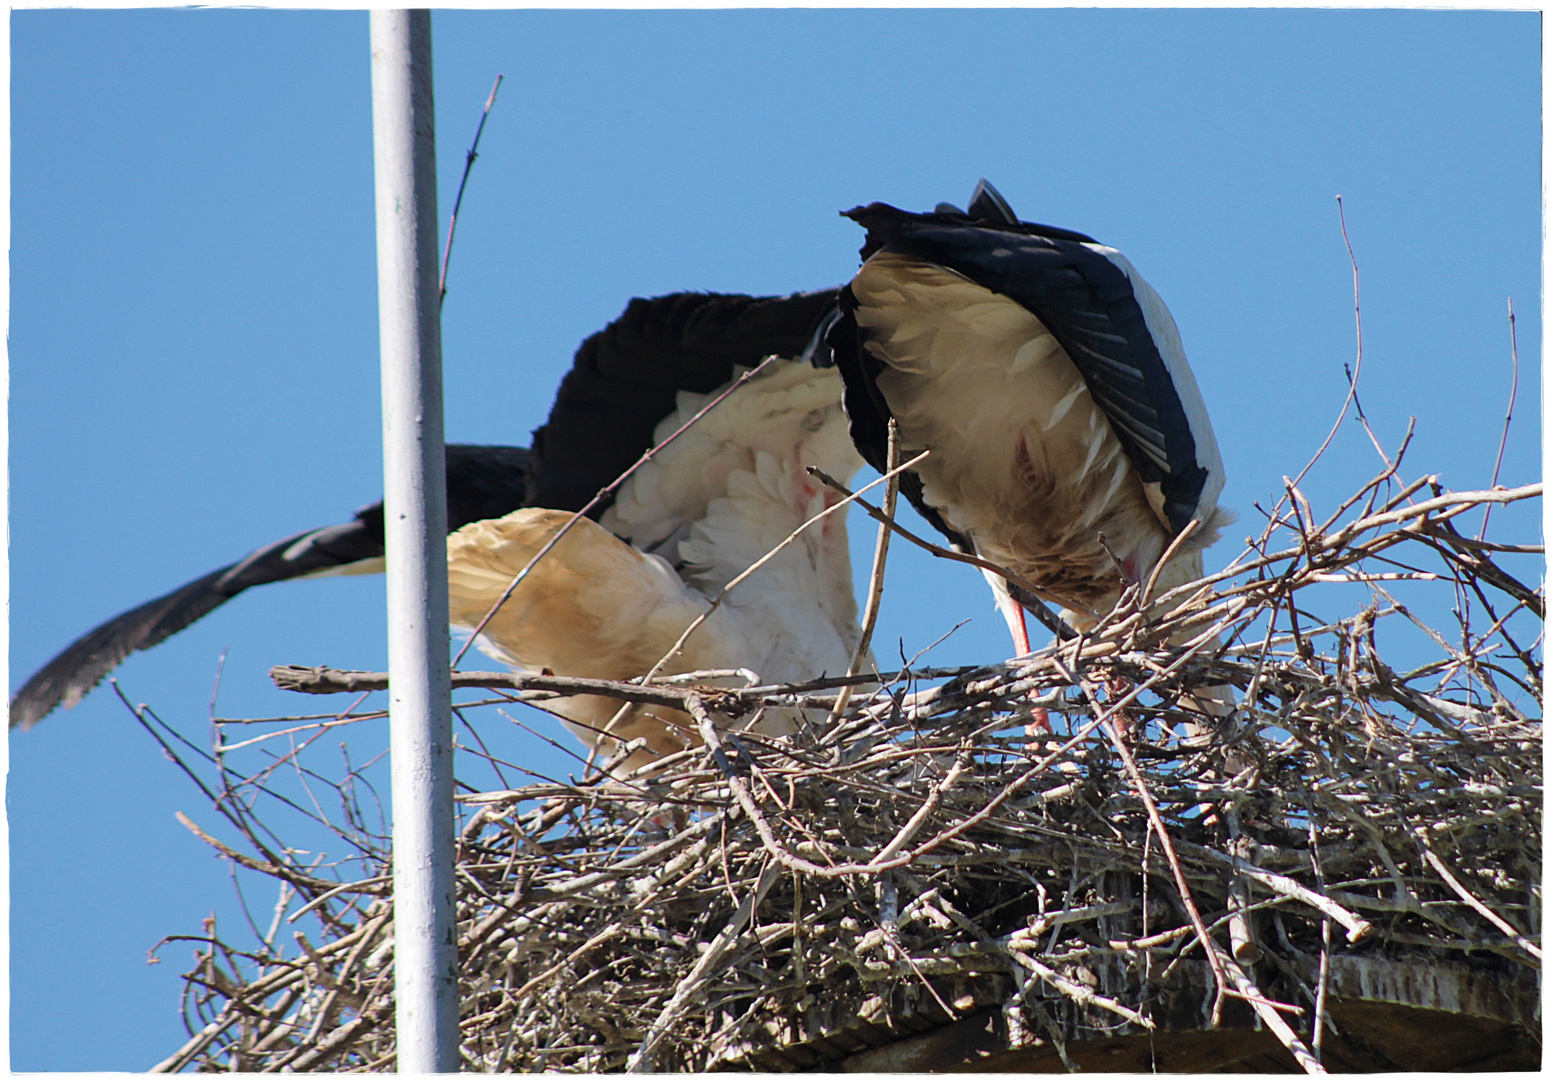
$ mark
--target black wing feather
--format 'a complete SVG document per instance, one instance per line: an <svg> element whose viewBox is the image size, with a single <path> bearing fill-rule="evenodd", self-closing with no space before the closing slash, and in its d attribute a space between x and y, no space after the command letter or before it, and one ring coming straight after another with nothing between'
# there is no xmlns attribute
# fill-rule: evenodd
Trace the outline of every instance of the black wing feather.
<svg viewBox="0 0 1551 1080"><path fill-rule="evenodd" d="M23 685L11 702L9 726L29 728L59 705L72 706L130 655L155 646L249 588L300 577L382 557L384 550L383 510L381 501L359 510L352 521L299 533L260 548L240 561L218 569L101 624L61 651ZM476 520L503 515L523 506L528 452L523 448L453 444L446 447L449 526L451 530Z"/></svg>
<svg viewBox="0 0 1551 1080"><path fill-rule="evenodd" d="M753 367L769 355L800 356L817 326L835 307L836 289L778 297L693 293L632 300L620 317L580 345L573 368L563 380L547 423L534 432L531 505L577 511L632 465L651 446L656 425L674 410L678 391L705 393L731 380L734 366ZM603 499L590 514L596 519L611 503Z"/></svg>

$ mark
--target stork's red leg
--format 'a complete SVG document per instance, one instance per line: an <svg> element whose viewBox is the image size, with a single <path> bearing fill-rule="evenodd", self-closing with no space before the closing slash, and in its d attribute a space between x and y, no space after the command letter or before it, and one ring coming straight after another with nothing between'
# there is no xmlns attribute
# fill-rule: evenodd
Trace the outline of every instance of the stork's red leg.
<svg viewBox="0 0 1551 1080"><path fill-rule="evenodd" d="M1016 654L1020 656L1027 655L1032 652L1026 621L1026 613L1021 605L1015 605L1016 618L1008 620L1014 641ZM1052 729L1049 721L1048 710L1041 708L1036 708L1031 711L1031 721L1025 725L1026 733L1032 737L1050 733Z"/></svg>
<svg viewBox="0 0 1551 1080"><path fill-rule="evenodd" d="M1022 606L1014 604L1016 618L1008 620L1015 647L1015 655L1020 656L1028 655L1032 650L1026 622L1026 613Z"/></svg>

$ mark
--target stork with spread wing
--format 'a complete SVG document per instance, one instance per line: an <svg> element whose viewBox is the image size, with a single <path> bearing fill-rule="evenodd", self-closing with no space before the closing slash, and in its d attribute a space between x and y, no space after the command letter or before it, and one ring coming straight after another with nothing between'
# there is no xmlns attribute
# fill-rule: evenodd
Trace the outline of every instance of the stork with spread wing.
<svg viewBox="0 0 1551 1080"><path fill-rule="evenodd" d="M523 670L617 679L642 676L660 660L721 588L828 503L805 469L811 465L848 478L861 464L846 435L839 375L794 358L775 362L698 422L580 521L490 619L479 639L481 647ZM451 614L454 626L475 628L532 556L571 516L738 375L771 355L796 358L836 299L831 291L770 298L696 293L633 301L618 319L583 343L532 448L451 445L447 448ZM844 521L835 514L746 580L688 641L667 672L712 668L752 668L765 680L786 681L845 671L859 638ZM30 727L60 705L71 707L130 654L152 647L252 586L296 578L382 570L382 504L360 510L352 521L288 537L105 622L68 646L26 682L11 701L11 727ZM641 709L615 726L616 742L645 737L649 754L676 750L681 717ZM581 696L553 706L589 745L614 714L614 702ZM769 713L767 728L784 731L793 718Z"/></svg>

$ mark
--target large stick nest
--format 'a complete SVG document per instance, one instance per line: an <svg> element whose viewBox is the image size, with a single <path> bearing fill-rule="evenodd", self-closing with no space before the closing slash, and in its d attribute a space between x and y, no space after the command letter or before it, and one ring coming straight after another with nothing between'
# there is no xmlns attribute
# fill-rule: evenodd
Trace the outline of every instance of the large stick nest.
<svg viewBox="0 0 1551 1080"><path fill-rule="evenodd" d="M1264 1019L1283 1017L1293 1055L1307 1054L1333 956L1363 954L1469 965L1518 981L1538 970L1542 760L1539 662L1543 593L1516 578L1538 573L1539 550L1470 538L1461 515L1539 495L1539 487L1455 494L1429 479L1400 488L1389 468L1321 522L1294 487L1234 568L1166 597L1135 587L1100 630L1023 660L950 673L904 669L860 690L835 718L836 684L712 690L685 680L586 689L677 704L698 720L684 751L628 776L461 794L458 895L462 1052L468 1070L701 1069L803 1064L802 1045L862 1045L999 1006L1012 1040L1063 1042L1082 1033L1137 1032L1166 1021L1181 985L1207 1015L1251 998ZM228 857L281 885L274 926L255 940L232 940L207 925L185 984L190 1041L161 1067L217 1070L386 1069L394 1064L392 907L384 830L368 827L360 769L330 781L343 815L331 825L350 852L327 873L267 832L258 811L285 768L323 783L303 751L331 724L381 714L356 711L306 722L304 735L245 774L231 752L181 757L253 854L219 844ZM579 688L573 680L496 678L459 716L498 725L514 699L536 703ZM759 708L796 702L817 717L798 737L775 739L727 730ZM1204 715L1198 702L1222 685L1234 687L1238 705L1226 720ZM276 933L305 905L314 937ZM371 684L323 670L308 676L324 687ZM1050 732L1025 728L1046 709Z"/></svg>

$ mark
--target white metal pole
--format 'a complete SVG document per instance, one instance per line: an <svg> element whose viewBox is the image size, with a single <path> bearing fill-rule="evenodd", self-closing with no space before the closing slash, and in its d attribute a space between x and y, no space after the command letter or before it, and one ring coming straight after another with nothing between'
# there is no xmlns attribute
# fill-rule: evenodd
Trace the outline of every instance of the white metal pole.
<svg viewBox="0 0 1551 1080"><path fill-rule="evenodd" d="M447 579L445 558L446 504L440 348L435 140L429 11L372 11L370 17L383 408L394 871L397 1070L406 1073L456 1072L459 1064L453 856L454 836Z"/></svg>

